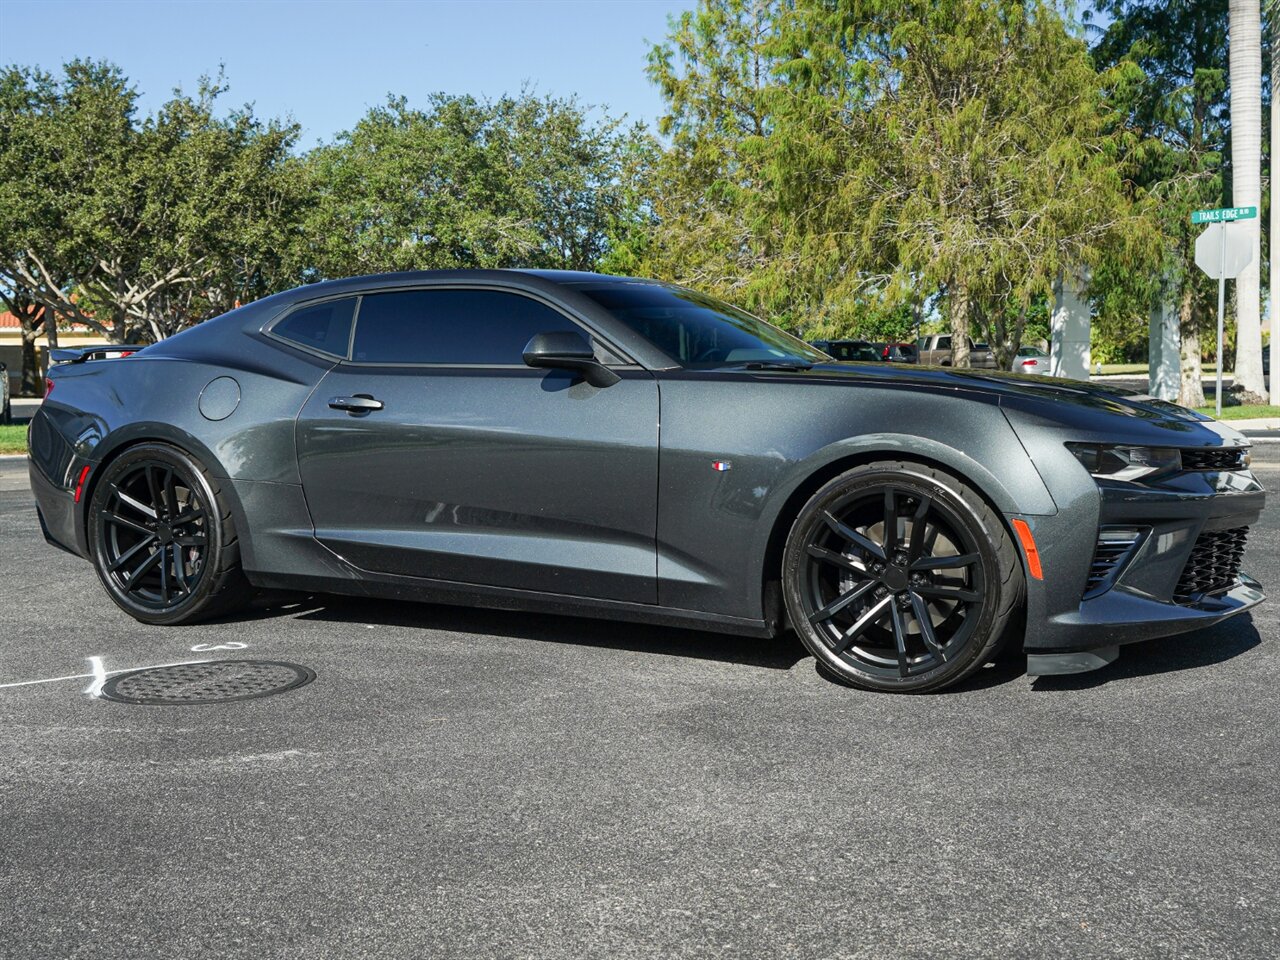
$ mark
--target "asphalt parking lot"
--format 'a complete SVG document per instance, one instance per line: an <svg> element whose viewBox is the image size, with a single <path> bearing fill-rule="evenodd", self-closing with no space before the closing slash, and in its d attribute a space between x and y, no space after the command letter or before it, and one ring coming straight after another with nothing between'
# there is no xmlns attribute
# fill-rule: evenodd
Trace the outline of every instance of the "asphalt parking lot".
<svg viewBox="0 0 1280 960"><path fill-rule="evenodd" d="M765 642L669 629L421 605L312 598L195 628L145 628L109 604L89 565L42 544L21 461L0 461L0 685L0 716L0 954L9 957L995 957L1275 957L1280 947L1280 796L1280 602L1210 630L1131 648L1099 673L1029 682L1015 661L993 665L955 692L917 698L860 693L825 681L795 640ZM130 706L88 696L94 672L225 656L298 662L316 671L314 683L274 697L209 706ZM1280 584L1280 499L1252 534L1247 568L1266 585ZM1260 445L1254 462L1265 485L1280 487L1280 444Z"/></svg>

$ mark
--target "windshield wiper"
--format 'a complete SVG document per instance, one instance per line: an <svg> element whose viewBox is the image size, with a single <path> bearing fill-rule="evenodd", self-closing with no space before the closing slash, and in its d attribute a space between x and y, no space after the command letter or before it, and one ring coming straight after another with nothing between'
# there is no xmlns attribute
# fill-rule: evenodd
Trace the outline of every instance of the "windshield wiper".
<svg viewBox="0 0 1280 960"><path fill-rule="evenodd" d="M736 364L750 370L760 369L779 370L810 370L814 364L802 361L749 360Z"/></svg>

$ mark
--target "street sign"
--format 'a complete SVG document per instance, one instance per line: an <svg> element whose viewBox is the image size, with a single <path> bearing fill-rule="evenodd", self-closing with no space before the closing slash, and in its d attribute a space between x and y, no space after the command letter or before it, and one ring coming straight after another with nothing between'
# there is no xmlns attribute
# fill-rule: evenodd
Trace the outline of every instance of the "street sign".
<svg viewBox="0 0 1280 960"><path fill-rule="evenodd" d="M1223 352L1226 279L1234 279L1252 262L1254 246L1258 241L1258 229L1256 225L1239 222L1224 217L1208 225L1195 242L1195 263L1209 276L1218 280L1216 403L1216 416L1221 419L1223 389ZM1192 218L1200 214L1224 214L1245 211L1245 218L1256 217L1256 206L1210 211L1197 211Z"/></svg>
<svg viewBox="0 0 1280 960"><path fill-rule="evenodd" d="M1247 223L1217 222L1207 226L1197 239L1195 245L1195 263L1212 279L1235 279L1252 261L1256 226Z"/></svg>
<svg viewBox="0 0 1280 960"><path fill-rule="evenodd" d="M1191 223L1195 225L1205 223L1212 223L1227 222L1255 218L1257 214L1257 206L1245 206L1239 207L1221 208L1193 211L1191 215Z"/></svg>

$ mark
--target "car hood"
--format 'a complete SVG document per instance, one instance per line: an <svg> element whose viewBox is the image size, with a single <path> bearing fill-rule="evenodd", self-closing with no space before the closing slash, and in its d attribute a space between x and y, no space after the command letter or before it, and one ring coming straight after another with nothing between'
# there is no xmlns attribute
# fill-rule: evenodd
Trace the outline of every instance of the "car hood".
<svg viewBox="0 0 1280 960"><path fill-rule="evenodd" d="M1032 376L989 369L959 369L918 365L858 363L819 364L805 371L751 371L758 376L765 375L816 383L841 383L918 390L998 404L1011 418L1028 417L1042 424L1056 424L1081 431L1081 440L1094 436L1118 437L1129 442L1192 446L1248 443L1239 433L1203 414L1117 385L1092 383L1041 375Z"/></svg>

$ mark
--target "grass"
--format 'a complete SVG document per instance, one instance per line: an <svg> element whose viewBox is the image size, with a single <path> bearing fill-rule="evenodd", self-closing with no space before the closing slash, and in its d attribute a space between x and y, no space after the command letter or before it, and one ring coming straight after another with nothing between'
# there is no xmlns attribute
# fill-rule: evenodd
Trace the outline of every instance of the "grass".
<svg viewBox="0 0 1280 960"><path fill-rule="evenodd" d="M14 425L0 425L0 454L25 454L27 450L27 442L26 437L27 427L24 423Z"/></svg>
<svg viewBox="0 0 1280 960"><path fill-rule="evenodd" d="M1148 364L1144 362L1142 363L1124 363L1102 364L1102 371L1104 375L1139 375L1144 376L1148 375Z"/></svg>
<svg viewBox="0 0 1280 960"><path fill-rule="evenodd" d="M1270 405L1240 405L1238 406L1224 406L1221 416L1222 420L1233 420L1263 418L1280 418L1280 406ZM1199 412L1212 416L1216 416L1214 405L1197 408Z"/></svg>

